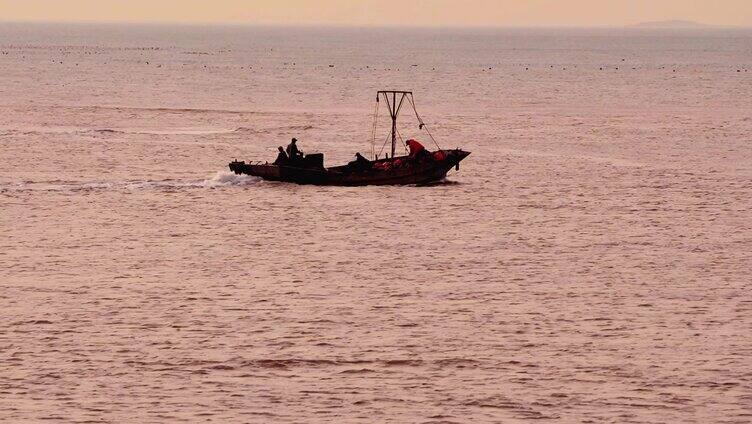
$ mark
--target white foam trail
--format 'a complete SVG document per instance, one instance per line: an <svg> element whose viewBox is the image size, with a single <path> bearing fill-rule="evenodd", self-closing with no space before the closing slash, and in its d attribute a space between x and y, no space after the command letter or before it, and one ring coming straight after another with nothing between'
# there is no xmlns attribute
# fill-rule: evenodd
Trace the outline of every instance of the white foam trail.
<svg viewBox="0 0 752 424"><path fill-rule="evenodd" d="M237 186L252 185L263 180L259 177L242 174L238 175L227 171L218 171L214 177L203 181L201 185L205 187L216 187Z"/></svg>

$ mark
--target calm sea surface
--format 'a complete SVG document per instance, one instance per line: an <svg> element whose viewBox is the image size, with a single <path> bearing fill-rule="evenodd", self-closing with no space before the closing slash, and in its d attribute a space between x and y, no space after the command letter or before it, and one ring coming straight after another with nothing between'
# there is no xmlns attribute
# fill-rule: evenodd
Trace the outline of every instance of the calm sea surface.
<svg viewBox="0 0 752 424"><path fill-rule="evenodd" d="M460 30L251 28L0 24L0 422L488 422L749 423L752 418L752 31L552 30ZM227 172L231 159L273 160L277 146L296 136L304 152L324 151L327 165L348 162L356 151L371 154L375 92L379 89L413 89L419 111L443 148L461 147L474 153L441 184L429 187L331 188L272 183ZM400 133L432 145L406 107ZM387 134L383 113L377 129L377 151Z"/></svg>

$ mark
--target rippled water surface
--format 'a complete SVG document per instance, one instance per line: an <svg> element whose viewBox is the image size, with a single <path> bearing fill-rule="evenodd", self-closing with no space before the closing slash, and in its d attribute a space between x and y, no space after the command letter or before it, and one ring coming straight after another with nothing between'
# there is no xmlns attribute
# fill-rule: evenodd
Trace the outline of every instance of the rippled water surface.
<svg viewBox="0 0 752 424"><path fill-rule="evenodd" d="M752 419L752 35L744 31L491 30L485 31L294 29L128 26L56 26L1 24L0 37L0 421L119 422L618 422L747 423ZM357 151L370 154L376 89L413 89L419 111L443 148L461 147L474 153L442 183L428 187L313 187L267 182L226 172L230 159L273 160L277 146L296 136L303 150L325 152L327 164L344 163ZM400 133L431 144L405 109ZM383 114L377 129L377 151L386 136Z"/></svg>

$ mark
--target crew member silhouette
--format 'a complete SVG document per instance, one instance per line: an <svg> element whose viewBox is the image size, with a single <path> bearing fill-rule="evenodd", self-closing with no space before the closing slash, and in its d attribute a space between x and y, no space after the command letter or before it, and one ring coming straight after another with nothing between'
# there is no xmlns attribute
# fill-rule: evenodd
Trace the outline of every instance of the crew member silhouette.
<svg viewBox="0 0 752 424"><path fill-rule="evenodd" d="M287 147L287 155L290 161L295 161L301 159L302 159L303 155L298 149L297 145L296 144L297 140L296 138L292 138L291 142Z"/></svg>
<svg viewBox="0 0 752 424"><path fill-rule="evenodd" d="M275 161L274 162L275 165L283 165L287 163L288 163L289 159L283 147L279 146L278 148L279 152L277 157Z"/></svg>

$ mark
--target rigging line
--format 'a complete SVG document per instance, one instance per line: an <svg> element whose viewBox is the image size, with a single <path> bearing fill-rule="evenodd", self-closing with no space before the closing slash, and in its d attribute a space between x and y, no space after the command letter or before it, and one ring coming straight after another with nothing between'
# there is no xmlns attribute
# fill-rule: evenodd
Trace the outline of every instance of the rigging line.
<svg viewBox="0 0 752 424"><path fill-rule="evenodd" d="M387 94L384 94L384 98L385 97L388 109L389 112L391 117L394 118L395 114L392 108L392 106L389 100L389 98ZM396 107L396 103L394 106Z"/></svg>
<svg viewBox="0 0 752 424"><path fill-rule="evenodd" d="M380 151L379 152L379 156L381 156L381 154L383 151L386 145L390 140L391 132L389 135L388 133L383 144Z"/></svg>
<svg viewBox="0 0 752 424"><path fill-rule="evenodd" d="M398 129L397 131L397 135L400 140L402 144L406 154L408 153L408 150L406 145Z"/></svg>
<svg viewBox="0 0 752 424"><path fill-rule="evenodd" d="M400 111L403 104L404 100L407 96L407 95L403 93L398 107L396 108L395 117L399 114L399 110Z"/></svg>
<svg viewBox="0 0 752 424"><path fill-rule="evenodd" d="M441 150L441 148L433 136L428 128L428 126L424 123L422 119L418 113L412 96L411 95L408 99L410 102L413 108L420 127L425 130L438 149Z"/></svg>
<svg viewBox="0 0 752 424"><path fill-rule="evenodd" d="M379 105L378 96L377 99L375 108L373 121L372 138L371 149L372 157L375 161L375 150L376 134L378 122L378 117Z"/></svg>
<svg viewBox="0 0 752 424"><path fill-rule="evenodd" d="M384 149L389 142L391 138L391 134L387 134L387 136L386 136L383 144L379 153L379 157L383 153Z"/></svg>

